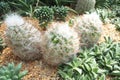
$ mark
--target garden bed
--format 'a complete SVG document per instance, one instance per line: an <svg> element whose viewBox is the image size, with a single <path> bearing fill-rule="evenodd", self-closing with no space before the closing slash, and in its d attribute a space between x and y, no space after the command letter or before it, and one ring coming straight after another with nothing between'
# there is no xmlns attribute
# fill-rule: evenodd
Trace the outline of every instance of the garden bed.
<svg viewBox="0 0 120 80"><path fill-rule="evenodd" d="M0 17L0 80L9 80L7 79L16 80L73 80L120 80L120 23L120 12L119 10L120 6L119 0L54 0L50 1L46 0L20 0L16 1L2 0L0 2L0 12L1 10ZM22 62L22 67L20 66Z"/></svg>
<svg viewBox="0 0 120 80"><path fill-rule="evenodd" d="M3 65L13 62L16 64L18 64L22 62L22 70L28 70L28 74L22 79L25 80L55 80L59 78L57 74L57 67L53 66L55 67L53 67L44 63L45 62L41 60L43 59L32 61L26 62L21 60L21 59L13 54L11 49L8 47L6 48L5 48L0 56L0 65ZM119 42L120 40L120 32L116 31L115 27L113 27L115 26L111 24L107 24L103 26L102 29L102 35L99 41L99 43L104 41L104 36L109 36L115 41ZM3 33L5 30L5 24L2 24L0 28L0 33L4 34ZM29 18L29 22L36 23L32 25L35 25L37 26L37 21L31 19L31 21Z"/></svg>

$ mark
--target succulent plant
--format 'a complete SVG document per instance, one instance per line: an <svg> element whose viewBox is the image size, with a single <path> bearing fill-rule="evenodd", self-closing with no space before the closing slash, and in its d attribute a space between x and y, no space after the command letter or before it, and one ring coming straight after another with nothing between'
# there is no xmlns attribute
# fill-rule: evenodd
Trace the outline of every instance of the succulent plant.
<svg viewBox="0 0 120 80"><path fill-rule="evenodd" d="M5 13L9 12L10 8L9 4L7 2L1 1L0 2L0 18L3 18L3 14L7 14Z"/></svg>
<svg viewBox="0 0 120 80"><path fill-rule="evenodd" d="M53 22L51 25L51 28L47 30L44 36L43 43L43 48L45 52L43 55L44 60L49 64L55 66L65 62L69 61L70 57L71 59L73 54L74 56L77 52L79 48L79 40L78 35L72 28L68 26L68 23L57 23Z"/></svg>
<svg viewBox="0 0 120 80"><path fill-rule="evenodd" d="M14 54L24 60L34 60L41 57L41 39L42 41L41 36L41 32L32 25L26 21L25 20L24 21L22 17L16 14L11 14L10 16L9 14L5 20L6 26L7 24L6 37L6 41L8 44L8 46L12 48Z"/></svg>
<svg viewBox="0 0 120 80"><path fill-rule="evenodd" d="M27 71L26 70L22 72L20 71L21 69L22 64L21 63L16 66L15 65L14 63L10 63L6 66L4 66L0 67L0 80L22 80L22 79L27 73Z"/></svg>
<svg viewBox="0 0 120 80"><path fill-rule="evenodd" d="M87 11L89 11L93 9L94 9L96 1L94 0L77 0L77 3L75 9L79 14L81 14Z"/></svg>
<svg viewBox="0 0 120 80"><path fill-rule="evenodd" d="M113 15L110 10L106 9L96 9L97 13L99 14L100 18L104 24L110 23L110 19L111 15L110 17L111 14L113 17Z"/></svg>
<svg viewBox="0 0 120 80"><path fill-rule="evenodd" d="M46 27L46 26L49 22L53 20L54 16L54 12L52 8L50 8L47 6L42 6L44 7L39 7L35 9L34 14L34 15L39 21L41 26L42 24L43 28Z"/></svg>
<svg viewBox="0 0 120 80"><path fill-rule="evenodd" d="M101 35L101 33L102 29L101 31L102 24L101 20L100 20L98 15L94 12L95 13L87 14L83 15L82 17L78 17L77 19L77 23L75 27L74 27L77 32L78 32L80 39L81 47L90 47L94 45L99 39Z"/></svg>
<svg viewBox="0 0 120 80"><path fill-rule="evenodd" d="M79 56L73 59L72 61L60 66L58 72L58 73L62 79L60 80L105 80L105 77L102 78L104 79L98 79L103 77L102 76L101 74L103 74L102 70L100 69L94 57L89 56L89 51L85 50L81 52L80 52Z"/></svg>
<svg viewBox="0 0 120 80"><path fill-rule="evenodd" d="M55 6L53 7L54 15L55 19L58 20L65 20L66 17L68 13L68 9L67 8L63 6L59 7L60 6Z"/></svg>
<svg viewBox="0 0 120 80"><path fill-rule="evenodd" d="M116 30L120 31L120 18L114 18L112 21L113 25L114 24L116 28Z"/></svg>

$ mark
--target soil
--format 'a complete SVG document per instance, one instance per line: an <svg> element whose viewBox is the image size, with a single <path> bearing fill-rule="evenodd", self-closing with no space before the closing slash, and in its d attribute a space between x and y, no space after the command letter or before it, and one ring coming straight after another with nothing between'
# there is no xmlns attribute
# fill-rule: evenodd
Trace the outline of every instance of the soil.
<svg viewBox="0 0 120 80"><path fill-rule="evenodd" d="M53 68L52 66L45 64L47 63L43 63L45 62L41 59L33 61L26 62L21 60L21 59L14 55L13 56L12 50L8 47L6 48L2 51L2 54L0 56L0 65L5 65L9 63L14 62L16 64L22 63L22 70L28 70L28 74L22 79L25 80L58 80L59 78L57 75L57 67L54 66ZM99 43L104 41L104 36L109 36L114 40L118 42L120 41L120 32L116 31L115 27L113 27L115 26L111 24L107 24L103 26L102 29L102 35L99 41ZM0 28L0 34L4 34L5 28L5 24L3 23ZM39 26L38 23L39 22L31 19L29 22L35 23L32 25Z"/></svg>

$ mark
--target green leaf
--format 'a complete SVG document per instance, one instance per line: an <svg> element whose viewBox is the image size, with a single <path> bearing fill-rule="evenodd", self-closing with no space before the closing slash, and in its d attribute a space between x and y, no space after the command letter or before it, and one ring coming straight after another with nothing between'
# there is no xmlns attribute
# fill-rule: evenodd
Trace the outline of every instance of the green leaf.
<svg viewBox="0 0 120 80"><path fill-rule="evenodd" d="M120 71L116 70L111 73L109 73L109 75L114 76L120 77Z"/></svg>
<svg viewBox="0 0 120 80"><path fill-rule="evenodd" d="M20 73L19 73L18 77L19 75L19 79L20 79L25 76L28 72L26 69L25 71L24 71Z"/></svg>
<svg viewBox="0 0 120 80"><path fill-rule="evenodd" d="M106 80L106 78L104 74L98 79L101 80Z"/></svg>
<svg viewBox="0 0 120 80"><path fill-rule="evenodd" d="M18 64L15 68L15 74L17 74L18 75L21 69L22 65L22 63Z"/></svg>
<svg viewBox="0 0 120 80"><path fill-rule="evenodd" d="M71 78L64 72L60 70L58 72L60 75L61 76L65 79L71 80Z"/></svg>
<svg viewBox="0 0 120 80"><path fill-rule="evenodd" d="M82 70L76 67L77 68L72 68L79 73L80 76L82 74Z"/></svg>
<svg viewBox="0 0 120 80"><path fill-rule="evenodd" d="M0 80L6 80L8 79L4 76L0 76Z"/></svg>

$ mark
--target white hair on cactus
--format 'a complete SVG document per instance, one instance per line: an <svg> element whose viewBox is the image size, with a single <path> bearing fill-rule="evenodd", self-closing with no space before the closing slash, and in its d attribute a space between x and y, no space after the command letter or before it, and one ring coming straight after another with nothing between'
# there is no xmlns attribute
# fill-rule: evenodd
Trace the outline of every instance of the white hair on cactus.
<svg viewBox="0 0 120 80"><path fill-rule="evenodd" d="M101 35L102 29L101 28L103 24L102 23L102 22L96 12L94 12L90 14L85 14L82 16L77 18L77 23L75 27L76 32L77 31L80 38L81 47L90 47L94 45L99 39Z"/></svg>
<svg viewBox="0 0 120 80"><path fill-rule="evenodd" d="M13 53L17 56L24 60L34 60L41 57L41 34L39 30L37 29L32 25L23 20L23 18L15 14L16 15L9 15L5 20L6 25L7 23L6 36L6 41L8 42L8 46L9 46L13 49ZM11 18L13 19L10 19Z"/></svg>
<svg viewBox="0 0 120 80"><path fill-rule="evenodd" d="M78 52L79 48L79 40L78 35L72 28L68 26L68 23L54 23L53 21L53 23L50 28L50 29L47 30L44 36L43 42L44 44L43 43L43 48L45 52L43 55L44 60L49 64L54 65L58 65L65 62L69 61L70 58Z"/></svg>
<svg viewBox="0 0 120 80"><path fill-rule="evenodd" d="M24 21L22 17L15 13L11 14L6 16L5 22L8 27L15 26L19 26L25 23L24 22Z"/></svg>

